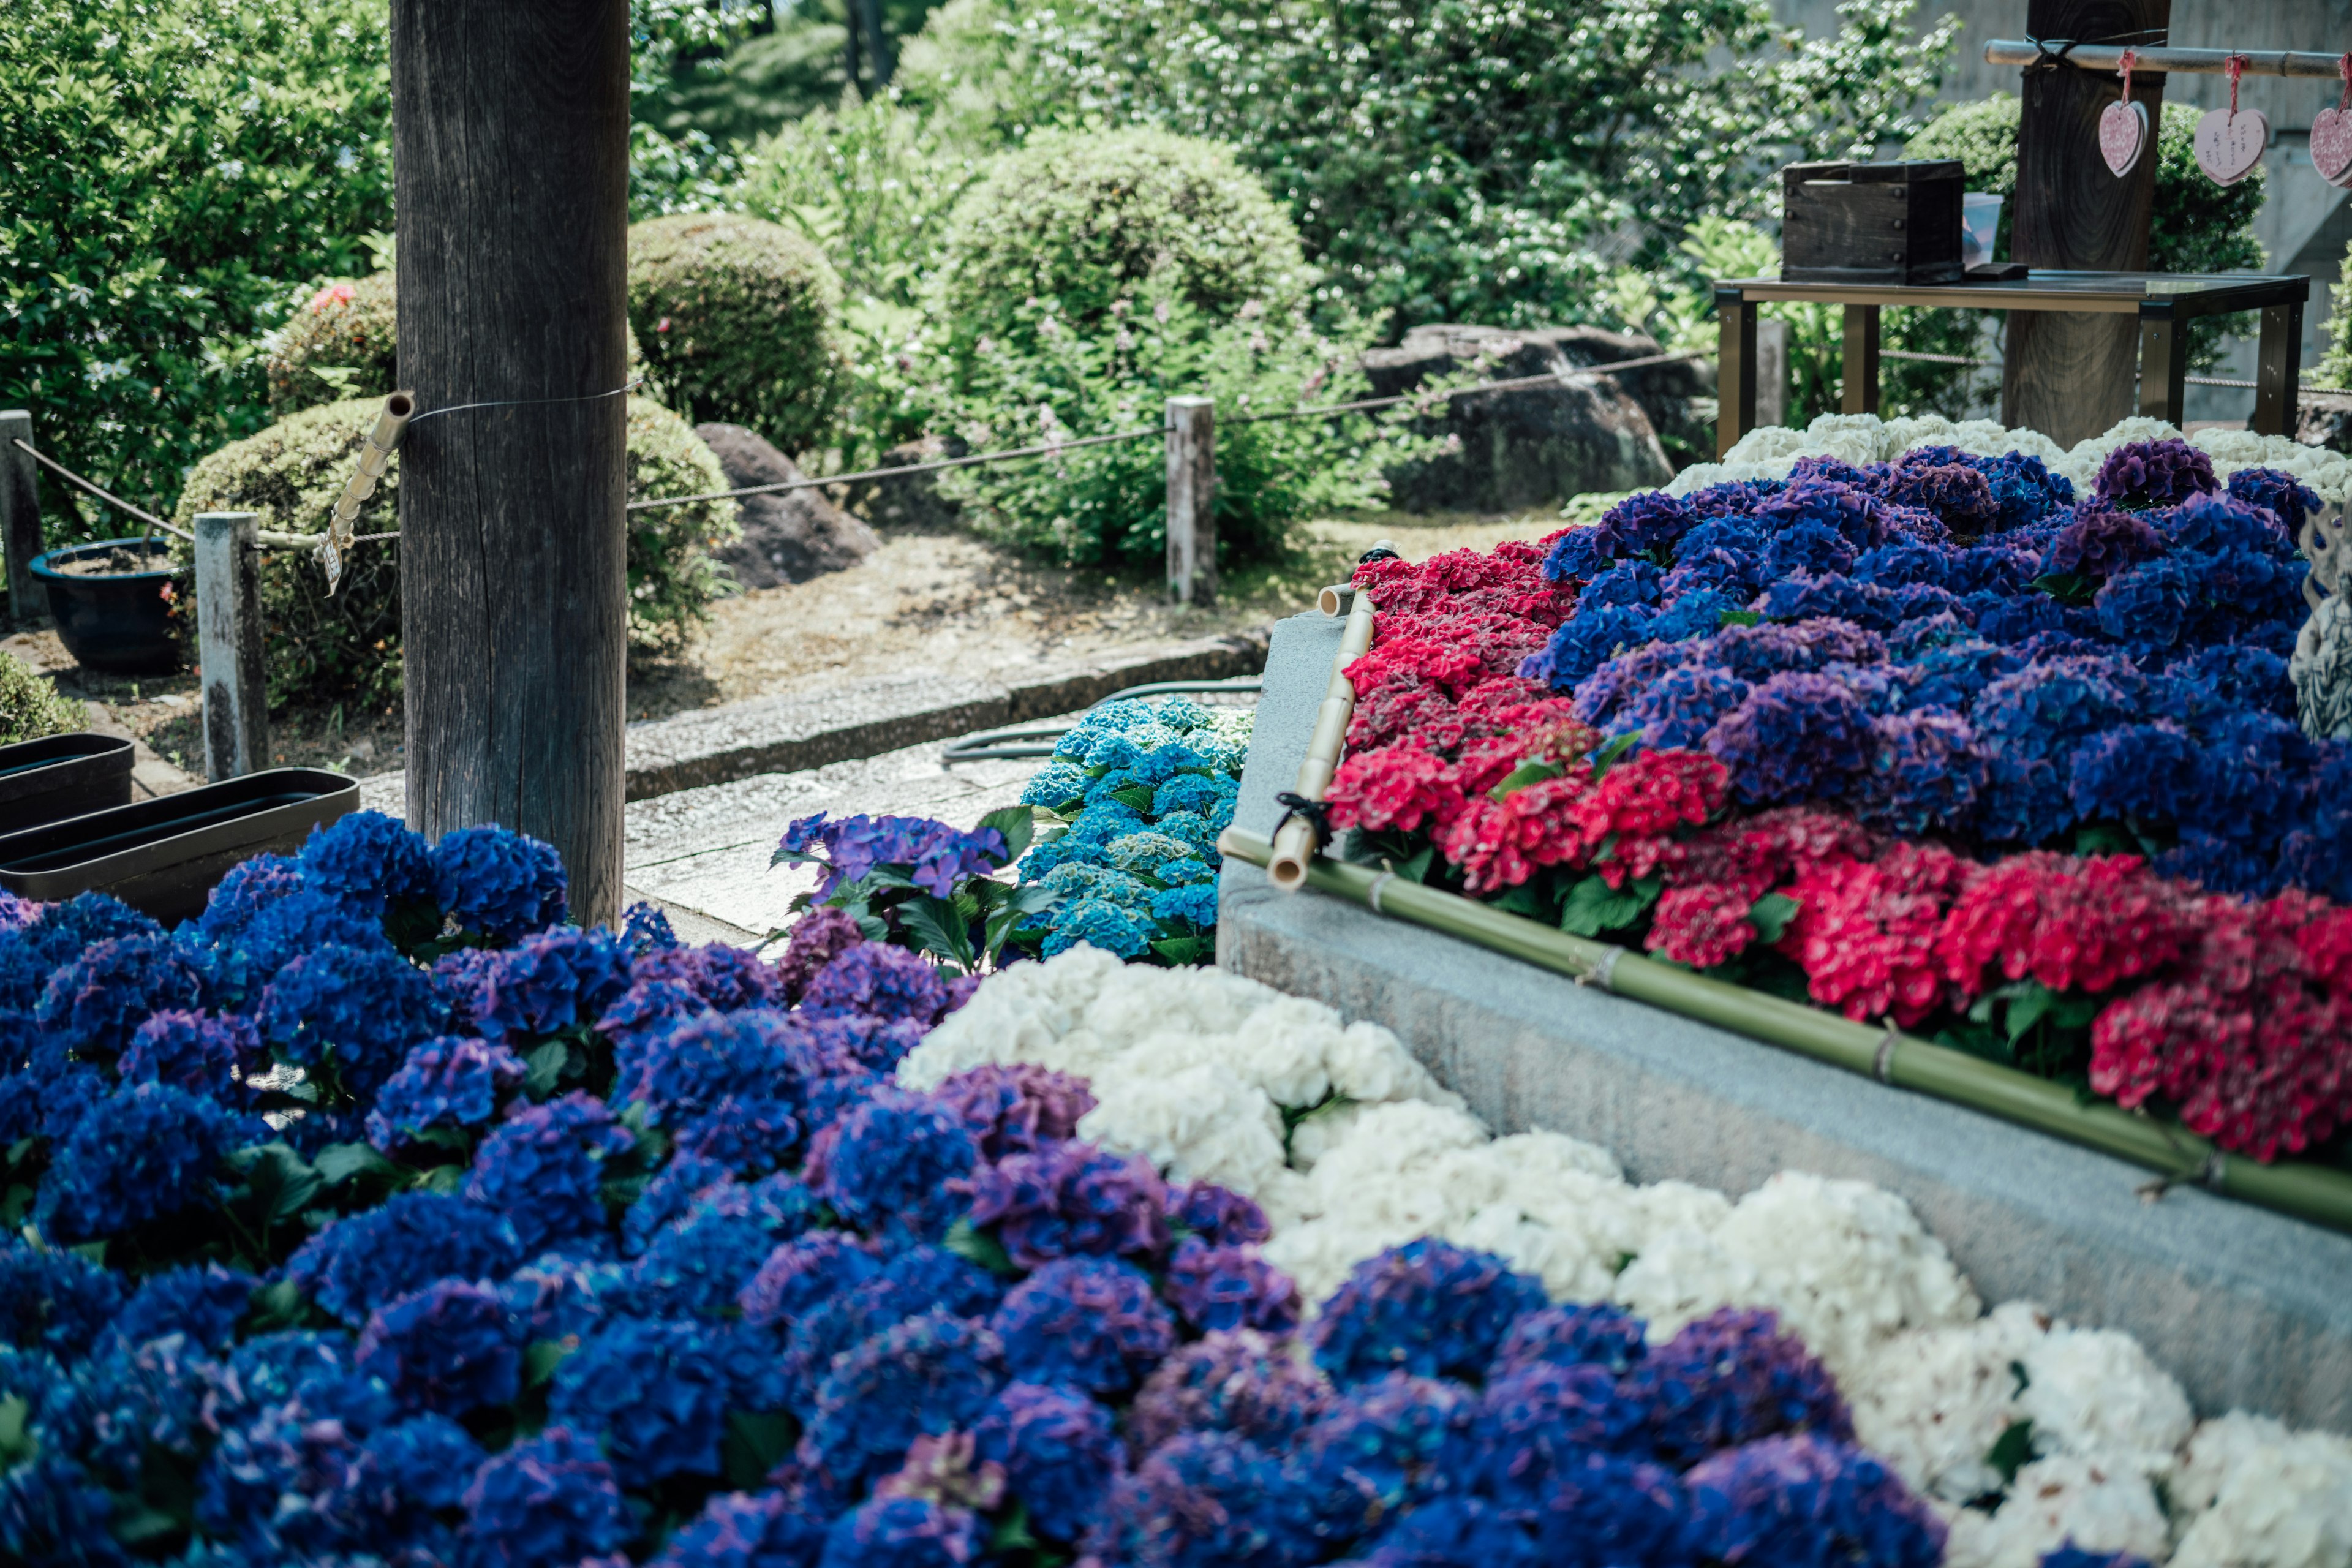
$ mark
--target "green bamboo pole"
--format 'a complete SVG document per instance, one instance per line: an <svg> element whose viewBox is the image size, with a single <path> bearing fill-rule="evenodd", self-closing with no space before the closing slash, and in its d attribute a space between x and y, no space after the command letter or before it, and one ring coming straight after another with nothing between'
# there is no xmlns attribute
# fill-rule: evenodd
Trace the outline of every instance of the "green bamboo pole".
<svg viewBox="0 0 2352 1568"><path fill-rule="evenodd" d="M2085 1102L2067 1087L1887 1028L1874 1027L1655 961L1622 948L1580 937L1377 869L1318 856L1307 868L1306 885L1361 903L1374 911L1458 937L1603 989L1902 1088L1930 1095L2073 1142L2189 1184L2343 1230L2352 1231L2352 1173L2293 1160L2266 1164L2219 1151L2208 1141L2174 1125L2104 1102ZM1229 826L1218 839L1223 854L1263 867L1273 856L1265 837Z"/></svg>

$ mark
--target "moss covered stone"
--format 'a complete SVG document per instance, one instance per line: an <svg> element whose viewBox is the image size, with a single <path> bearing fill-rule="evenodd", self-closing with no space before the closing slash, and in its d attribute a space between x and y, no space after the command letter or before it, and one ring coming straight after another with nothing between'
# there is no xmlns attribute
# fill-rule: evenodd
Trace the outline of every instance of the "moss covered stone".
<svg viewBox="0 0 2352 1568"><path fill-rule="evenodd" d="M634 225L629 234L628 310L652 390L692 423L722 422L748 426L787 452L807 453L825 444L846 382L851 351L840 325L842 286L831 264L811 242L781 225L730 215L677 215Z"/></svg>
<svg viewBox="0 0 2352 1568"><path fill-rule="evenodd" d="M1149 129L1042 136L1005 157L953 209L946 242L943 305L959 344L967 350L982 337L1018 339L1035 331L1036 302L1053 300L1057 327L1089 331L1118 300L1165 290L1213 320L1228 319L1250 303L1279 316L1304 297L1311 280L1296 227L1274 200L1223 144Z"/></svg>
<svg viewBox="0 0 2352 1568"><path fill-rule="evenodd" d="M273 709L343 707L381 712L397 700L401 689L398 543L388 540L357 546L338 595L329 598L322 569L307 553L272 552L261 574L270 703ZM261 529L310 533L321 530L380 409L374 398L352 398L304 410L258 434L213 453L194 468L178 504L177 521L184 529L198 511L252 511ZM708 553L737 533L733 502L718 501L629 513L628 573L631 636L641 647L673 647L707 615L708 604L729 584ZM716 458L683 420L647 398L631 397L627 408L629 497L634 500L710 492L727 488ZM362 535L397 529L398 456L356 522Z"/></svg>

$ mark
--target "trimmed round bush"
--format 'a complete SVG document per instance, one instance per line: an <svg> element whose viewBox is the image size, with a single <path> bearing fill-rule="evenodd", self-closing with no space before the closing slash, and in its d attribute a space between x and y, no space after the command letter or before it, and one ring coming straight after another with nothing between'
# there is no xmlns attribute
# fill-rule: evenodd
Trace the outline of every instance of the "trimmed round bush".
<svg viewBox="0 0 2352 1568"><path fill-rule="evenodd" d="M357 546L339 593L330 599L322 568L306 552L271 552L261 572L270 706L275 709L344 704L380 711L396 700L401 690L399 542L386 540ZM252 511L260 529L310 533L321 531L382 406L375 397L357 397L305 409L247 439L224 447L196 464L181 496L175 521L185 529L198 511ZM631 635L641 647L671 647L706 616L709 603L727 588L727 579L707 552L737 536L734 504L714 501L629 514L628 575ZM630 397L626 411L628 493L631 500L709 492L728 488L715 456L682 419L647 398ZM354 525L361 535L397 529L398 455Z"/></svg>
<svg viewBox="0 0 2352 1568"><path fill-rule="evenodd" d="M80 705L58 693L52 684L14 656L0 653L0 744L9 744L80 730L85 727Z"/></svg>
<svg viewBox="0 0 2352 1568"><path fill-rule="evenodd" d="M627 308L650 384L665 402L696 423L721 421L752 427L787 453L808 453L826 439L847 380L850 351L839 323L843 289L834 268L810 241L781 225L737 216L688 214L657 218L632 226L629 241Z"/></svg>
<svg viewBox="0 0 2352 1568"><path fill-rule="evenodd" d="M271 415L278 419L351 395L391 392L395 384L396 305L394 274L387 270L355 279L331 279L295 311L271 342L265 358Z"/></svg>
<svg viewBox="0 0 2352 1568"><path fill-rule="evenodd" d="M1140 128L1045 136L1005 156L953 209L946 239L943 304L960 349L967 351L982 337L1018 340L1032 331L1033 301L1054 300L1064 324L1084 332L1122 299L1165 293L1212 320L1229 319L1251 303L1279 316L1305 297L1310 279L1295 225L1223 143Z"/></svg>

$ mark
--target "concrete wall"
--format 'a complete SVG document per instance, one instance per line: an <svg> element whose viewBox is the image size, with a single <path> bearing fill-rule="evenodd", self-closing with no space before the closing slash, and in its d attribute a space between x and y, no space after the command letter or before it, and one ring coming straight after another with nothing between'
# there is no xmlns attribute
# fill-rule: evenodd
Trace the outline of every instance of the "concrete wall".
<svg viewBox="0 0 2352 1568"><path fill-rule="evenodd" d="M1220 880L1219 964L1388 1026L1498 1131L1553 1129L1610 1147L1636 1181L1681 1178L1740 1194L1784 1167L1871 1181L1904 1195L1990 1300L2032 1299L2075 1323L2127 1329L2181 1382L2203 1415L2245 1407L2352 1433L2352 1237L2188 1188L2144 1198L2148 1173L2071 1144L1574 984L1497 954L1321 894L1278 895L1256 868L1229 860ZM1337 644L1339 622L1302 616L1276 626L1236 818L1243 827L1267 833L1280 814L1273 795L1293 785Z"/></svg>
<svg viewBox="0 0 2352 1568"><path fill-rule="evenodd" d="M2314 279L2314 298L2305 318L2305 381L2319 352L2321 328L2352 231L2352 205L2312 169L2307 153L2309 128L2317 110L2334 105L2339 89L2335 82L2247 77L2241 87L2241 106L2263 110L2273 134L2264 160L2269 180L2267 199L2255 222L2271 271L2306 274ZM2169 42L2181 47L2338 53L2352 46L2352 0L2175 0ZM2026 36L2024 0L1921 0L1917 15L1931 21L1949 13L1963 22L1958 53L1937 101L1968 101L2018 89L2018 68L1986 65L1981 57L1986 40ZM2252 409L2252 391L2190 387L2189 401L2191 419L2242 419ZM1785 25L1801 26L1810 37L1836 31L1838 0L1773 0L1774 14ZM2173 75L2167 79L2166 100L2208 108L2227 104L2227 83L2221 76ZM2216 375L2252 380L2255 364L2253 342L2248 338L2236 344Z"/></svg>

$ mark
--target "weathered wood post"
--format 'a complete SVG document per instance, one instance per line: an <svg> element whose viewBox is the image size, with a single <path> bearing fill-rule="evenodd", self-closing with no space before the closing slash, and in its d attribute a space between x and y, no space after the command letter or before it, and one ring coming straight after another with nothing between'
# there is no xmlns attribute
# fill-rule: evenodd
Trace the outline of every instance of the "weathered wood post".
<svg viewBox="0 0 2352 1568"><path fill-rule="evenodd" d="M1756 353L1754 374L1756 384L1755 419L1758 426L1787 426L1789 422L1790 370L1788 351L1789 323L1778 319L1759 319L1756 324Z"/></svg>
<svg viewBox="0 0 2352 1568"><path fill-rule="evenodd" d="M621 890L625 641L625 259L629 93L628 0L503 0L495 5L393 0L390 16L396 168L399 378L421 405L404 443L400 490L409 821L426 835L490 821L552 842L569 870L571 913L583 923L616 918Z"/></svg>
<svg viewBox="0 0 2352 1568"><path fill-rule="evenodd" d="M2150 143L2127 177L2115 178L2098 153L2097 117L2119 95L2120 82L2112 75L2063 66L2023 70L2012 258L2037 268L2137 271L2147 267L2165 76L2158 72L2134 71L2133 98L2147 109ZM2002 422L2034 428L2065 447L2104 432L2137 409L2134 384L2139 343L2138 322L2131 315L2012 311L2007 315ZM2028 0L2026 31L2033 39L2161 45L2166 40L2171 0Z"/></svg>
<svg viewBox="0 0 2352 1568"><path fill-rule="evenodd" d="M1172 603L1213 605L1217 588L1213 401L1204 396L1178 396L1166 400L1166 523L1167 573Z"/></svg>
<svg viewBox="0 0 2352 1568"><path fill-rule="evenodd" d="M0 552L5 552L9 614L18 625L44 612L47 605L29 571L31 561L44 551L38 489L38 464L16 443L34 444L30 412L18 409L0 411Z"/></svg>
<svg viewBox="0 0 2352 1568"><path fill-rule="evenodd" d="M194 557L202 691L202 730L206 778L215 783L264 769L271 765L256 513L219 512L195 515Z"/></svg>

